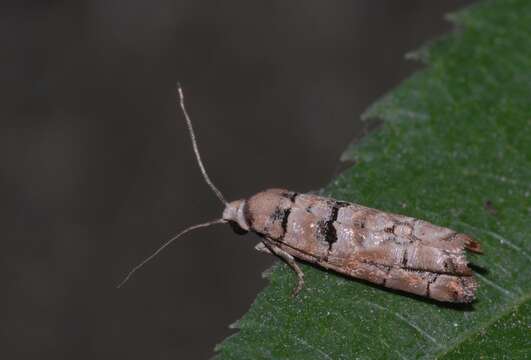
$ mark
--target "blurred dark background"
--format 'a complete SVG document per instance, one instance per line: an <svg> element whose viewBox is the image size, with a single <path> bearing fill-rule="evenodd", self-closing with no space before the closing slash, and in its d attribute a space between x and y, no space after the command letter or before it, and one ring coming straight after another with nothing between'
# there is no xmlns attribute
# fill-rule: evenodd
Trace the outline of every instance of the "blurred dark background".
<svg viewBox="0 0 531 360"><path fill-rule="evenodd" d="M2 304L0 356L5 359L204 359L212 356L214 345L233 332L227 326L244 314L259 291L267 284L260 276L275 260L253 250L255 235L236 236L229 227L218 226L188 234L138 273L122 290L114 289L125 273L168 237L187 226L220 216L222 206L204 183L199 172L181 114L175 110L175 81L182 81L204 159L211 177L229 199L243 198L268 187L285 187L299 191L319 189L334 177L342 149L366 130L358 118L365 108L421 66L404 60L405 53L452 29L443 19L444 13L456 10L472 1L223 1L136 1L97 0L68 2L52 1L22 1L2 2L2 119L0 137L2 208Z"/></svg>

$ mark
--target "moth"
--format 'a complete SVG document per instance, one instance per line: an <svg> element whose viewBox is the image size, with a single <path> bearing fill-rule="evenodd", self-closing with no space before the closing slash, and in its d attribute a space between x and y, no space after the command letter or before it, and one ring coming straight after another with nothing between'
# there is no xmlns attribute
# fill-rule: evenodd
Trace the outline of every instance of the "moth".
<svg viewBox="0 0 531 360"><path fill-rule="evenodd" d="M186 110L182 88L178 84L179 105L184 115L199 168L206 182L225 207L221 218L189 227L165 243L151 255L131 270L119 285L123 285L136 271L179 237L192 230L222 223L230 224L238 235L254 231L262 240L255 248L259 251L275 255L287 263L297 276L298 281L291 295L296 296L304 287L304 274L296 260L301 260L350 277L367 281L385 287L425 297L443 302L468 303L474 300L477 287L477 282L467 262L465 250L481 253L480 244L470 236L422 220L316 195L299 193L282 189L271 189L260 192L249 198L228 202L210 179L202 162L191 120Z"/></svg>

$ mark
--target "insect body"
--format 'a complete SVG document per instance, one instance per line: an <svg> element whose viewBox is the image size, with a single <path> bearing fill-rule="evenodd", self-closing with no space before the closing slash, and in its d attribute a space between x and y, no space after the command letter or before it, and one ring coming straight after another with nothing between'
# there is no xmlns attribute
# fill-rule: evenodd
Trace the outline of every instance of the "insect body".
<svg viewBox="0 0 531 360"><path fill-rule="evenodd" d="M464 248L479 251L479 244L466 235L413 218L385 212L355 204L308 194L300 194L281 189L271 189L257 194L246 200L240 200L227 204L222 219L236 224L241 229L254 232L262 237L262 245L256 249L277 255L287 262L300 277L295 293L302 289L303 275L294 258L300 259L349 276L365 280L387 287L447 302L472 302L477 285L464 254Z"/></svg>
<svg viewBox="0 0 531 360"><path fill-rule="evenodd" d="M211 222L190 227L171 239L129 273L120 286L137 270L169 244L188 231L218 223L230 223L237 233L254 232L263 239L255 249L279 256L297 273L298 282L292 294L297 295L304 285L304 275L295 259L299 259L354 278L361 279L386 287L446 302L468 303L474 300L477 284L465 257L465 249L480 253L480 244L467 235L414 218L382 211L355 204L309 194L302 194L282 189L268 189L249 198L228 203L209 178L200 157L191 122L184 106L182 90L179 86L180 104L186 119L199 166L207 183L225 206L222 218Z"/></svg>

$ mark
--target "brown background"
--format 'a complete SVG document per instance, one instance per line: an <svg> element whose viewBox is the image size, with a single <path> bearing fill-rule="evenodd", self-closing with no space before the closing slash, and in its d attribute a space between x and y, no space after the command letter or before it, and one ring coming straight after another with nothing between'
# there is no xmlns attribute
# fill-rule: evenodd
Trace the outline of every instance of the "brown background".
<svg viewBox="0 0 531 360"><path fill-rule="evenodd" d="M227 326L243 314L266 283L260 276L274 259L254 252L255 235L235 236L229 228L220 226L189 234L141 271L121 291L113 288L127 271L169 236L184 227L219 216L223 208L201 179L181 115L175 115L174 88L177 78L184 84L189 108L210 175L229 200L244 197L267 187L280 186L304 192L324 186L335 174L341 152L352 139L364 133L358 116L371 102L390 90L419 66L404 60L403 54L452 28L442 15L471 1L191 1L132 1L102 0L69 2L22 1L4 2L2 12L2 126L0 137L2 208L2 302L0 358L26 359L202 359L212 356L214 345L231 333Z"/></svg>

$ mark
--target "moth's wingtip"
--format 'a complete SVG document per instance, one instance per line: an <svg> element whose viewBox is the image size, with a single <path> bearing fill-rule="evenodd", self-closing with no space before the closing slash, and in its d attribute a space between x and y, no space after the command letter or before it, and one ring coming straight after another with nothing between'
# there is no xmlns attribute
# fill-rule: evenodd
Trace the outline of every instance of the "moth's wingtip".
<svg viewBox="0 0 531 360"><path fill-rule="evenodd" d="M483 254L483 251L479 242L478 242L472 238L467 236L467 237L465 240L465 248L470 251L475 253L482 254Z"/></svg>
<svg viewBox="0 0 531 360"><path fill-rule="evenodd" d="M473 277L467 277L462 280L462 295L461 302L469 304L475 301L477 288L478 288L478 284L477 280Z"/></svg>
<svg viewBox="0 0 531 360"><path fill-rule="evenodd" d="M459 234L455 234L455 240L459 241L460 245L459 246L464 248L469 251L480 254L484 254L483 253L480 243L470 236L466 234L462 233L457 233Z"/></svg>

